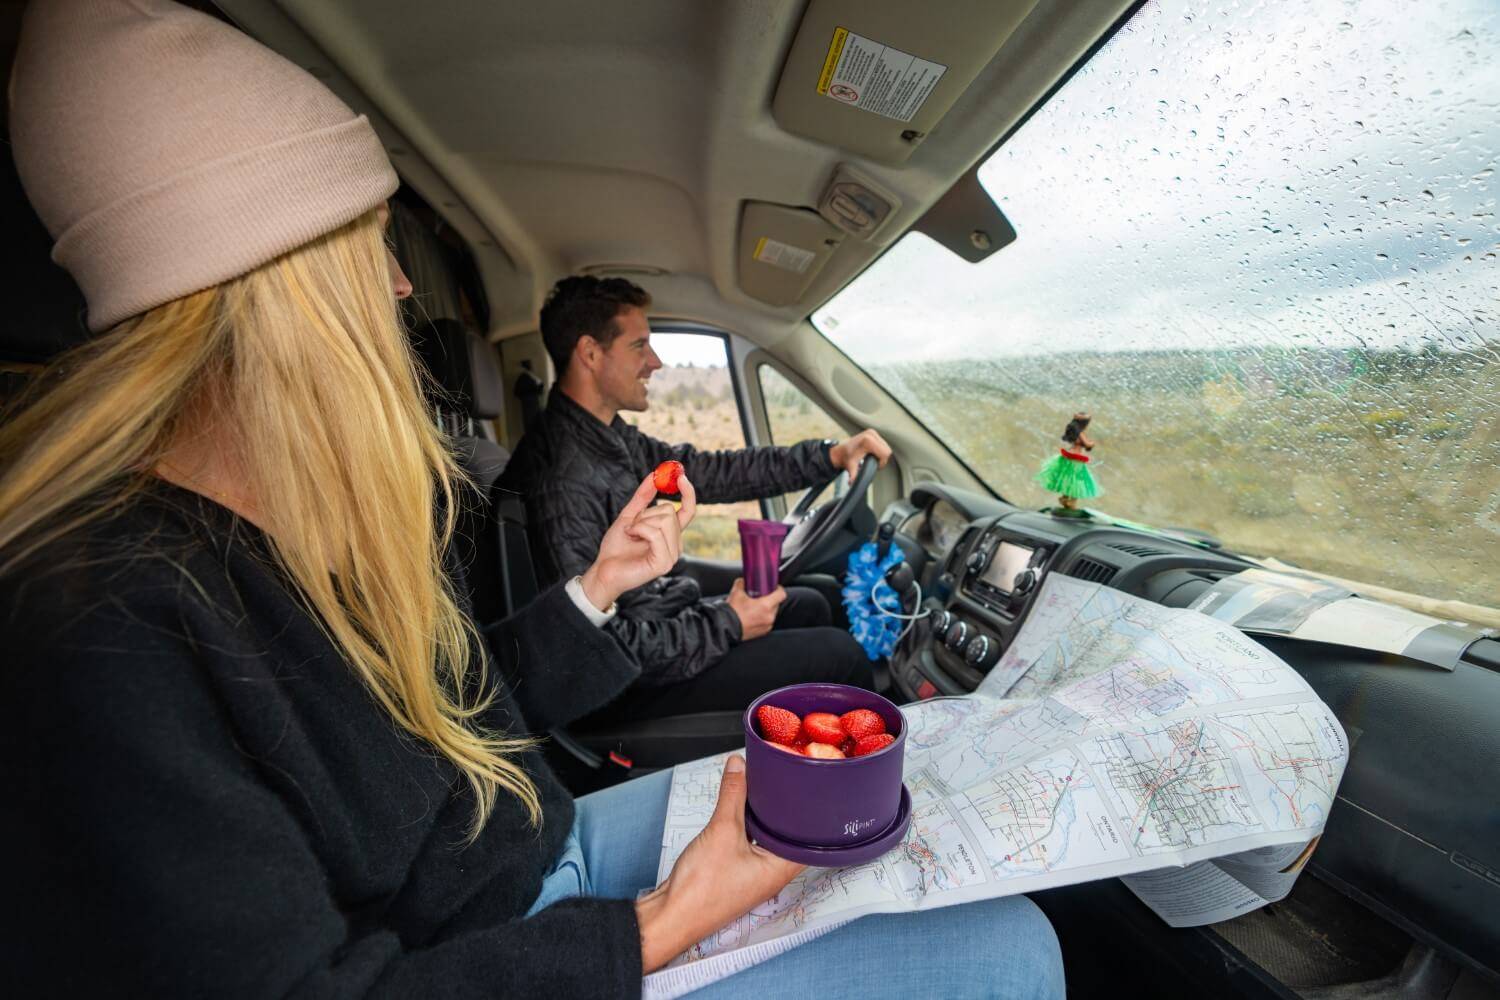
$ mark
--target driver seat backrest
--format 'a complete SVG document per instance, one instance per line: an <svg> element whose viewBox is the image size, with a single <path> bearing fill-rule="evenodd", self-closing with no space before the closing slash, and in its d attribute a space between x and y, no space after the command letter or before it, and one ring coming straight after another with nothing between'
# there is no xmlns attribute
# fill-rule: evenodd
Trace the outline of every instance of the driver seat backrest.
<svg viewBox="0 0 1500 1000"><path fill-rule="evenodd" d="M528 543L524 502L519 494L494 486L489 493L488 517L478 533L476 561L493 555L494 573L488 573L479 566L480 579L489 582L471 586L476 621L482 625L499 621L526 606L540 591Z"/></svg>

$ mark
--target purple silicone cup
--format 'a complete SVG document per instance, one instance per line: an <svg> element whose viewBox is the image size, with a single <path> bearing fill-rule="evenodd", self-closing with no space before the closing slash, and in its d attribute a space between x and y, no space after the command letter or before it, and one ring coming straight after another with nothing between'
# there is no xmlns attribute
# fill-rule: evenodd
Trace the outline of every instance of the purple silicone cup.
<svg viewBox="0 0 1500 1000"><path fill-rule="evenodd" d="M789 526L779 521L740 519L738 524L742 548L742 568L746 592L752 597L760 597L772 593L779 585L779 567L782 543L789 530Z"/></svg>
<svg viewBox="0 0 1500 1000"><path fill-rule="evenodd" d="M744 714L748 805L758 823L784 841L816 848L837 848L858 844L879 836L893 824L900 808L906 735L902 714L892 702L872 692L850 686L827 683L806 683L775 689L754 701ZM896 742L871 755L841 760L808 758L778 749L760 737L754 714L765 703L803 715L821 710L839 715L862 707L880 713Z"/></svg>

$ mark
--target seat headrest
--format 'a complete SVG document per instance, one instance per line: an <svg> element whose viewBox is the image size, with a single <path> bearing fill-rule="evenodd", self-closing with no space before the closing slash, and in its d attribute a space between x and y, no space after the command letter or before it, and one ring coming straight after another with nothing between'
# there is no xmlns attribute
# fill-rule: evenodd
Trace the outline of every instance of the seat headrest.
<svg viewBox="0 0 1500 1000"><path fill-rule="evenodd" d="M86 306L81 291L66 271L51 261L52 239L26 199L10 155L0 155L0 234L4 234L6 287L12 290L0 315L0 359L17 362L44 362L87 339L88 333L84 320Z"/></svg>
<svg viewBox="0 0 1500 1000"><path fill-rule="evenodd" d="M503 379L494 347L476 334L468 333L468 342L470 366L471 390L469 397L471 416L480 419L494 419L500 415L504 406L504 390Z"/></svg>
<svg viewBox="0 0 1500 1000"><path fill-rule="evenodd" d="M503 382L494 348L458 321L444 318L429 321L412 332L413 346L444 394L440 404L465 416L480 419L492 419L499 416L504 406Z"/></svg>
<svg viewBox="0 0 1500 1000"><path fill-rule="evenodd" d="M416 327L411 334L413 347L436 383L442 398L435 401L447 408L467 414L471 393L470 360L467 342L468 332L459 321L451 319L436 319Z"/></svg>

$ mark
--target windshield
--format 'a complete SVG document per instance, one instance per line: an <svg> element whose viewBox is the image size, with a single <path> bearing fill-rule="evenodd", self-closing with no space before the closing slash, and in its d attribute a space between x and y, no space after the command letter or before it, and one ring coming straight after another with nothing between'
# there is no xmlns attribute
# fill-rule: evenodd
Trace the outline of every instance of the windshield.
<svg viewBox="0 0 1500 1000"><path fill-rule="evenodd" d="M1090 469L1104 492L1085 506L1153 525L1205 530L1235 549L1398 590L1489 605L1500 590L1500 230L1494 177L1500 132L1500 6L1489 0L1418 4L1397 0L1231 5L1168 0L1146 6L982 166L979 179L1019 232L1019 241L972 266L919 234L909 234L811 319L822 332L875 377L999 493L1028 507L1057 502L1033 479L1076 410L1092 412Z"/></svg>

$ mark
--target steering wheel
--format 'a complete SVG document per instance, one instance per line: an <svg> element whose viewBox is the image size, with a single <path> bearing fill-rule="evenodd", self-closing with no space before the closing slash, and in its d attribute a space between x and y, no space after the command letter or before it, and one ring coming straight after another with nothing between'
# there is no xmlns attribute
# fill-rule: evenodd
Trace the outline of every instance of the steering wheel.
<svg viewBox="0 0 1500 1000"><path fill-rule="evenodd" d="M807 568L823 544L848 524L878 470L878 459L868 454L863 460L849 489L842 497L816 507L812 505L838 476L818 487L809 489L797 505L782 521L791 527L783 542L780 569L780 580L792 580Z"/></svg>

